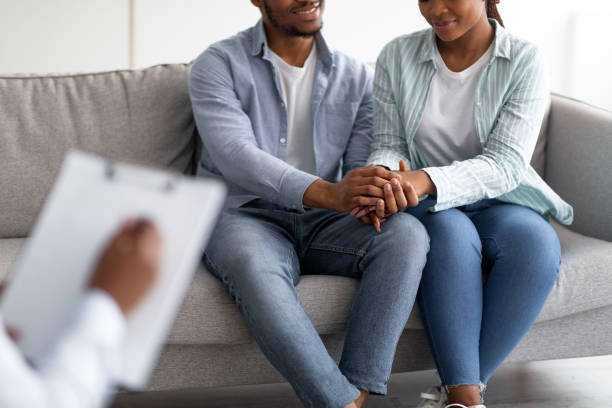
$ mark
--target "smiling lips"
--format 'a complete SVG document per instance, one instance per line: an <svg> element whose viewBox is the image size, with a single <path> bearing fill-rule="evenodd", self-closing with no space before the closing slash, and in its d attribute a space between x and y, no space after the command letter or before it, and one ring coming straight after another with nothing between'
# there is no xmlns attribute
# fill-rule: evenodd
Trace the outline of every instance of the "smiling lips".
<svg viewBox="0 0 612 408"><path fill-rule="evenodd" d="M320 5L320 1L318 1L313 3L305 8L301 8L293 11L293 13L302 16L306 16L313 15L318 12Z"/></svg>
<svg viewBox="0 0 612 408"><path fill-rule="evenodd" d="M449 28L454 22L455 24L455 20L449 20L451 21L446 21L434 22L433 25L436 29L440 30L444 30Z"/></svg>

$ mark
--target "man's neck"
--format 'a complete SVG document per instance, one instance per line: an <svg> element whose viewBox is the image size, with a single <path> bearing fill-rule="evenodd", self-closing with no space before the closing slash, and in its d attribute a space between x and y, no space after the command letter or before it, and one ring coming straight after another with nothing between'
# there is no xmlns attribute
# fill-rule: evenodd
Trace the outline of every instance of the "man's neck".
<svg viewBox="0 0 612 408"><path fill-rule="evenodd" d="M303 67L312 50L315 41L314 36L303 37L299 36L290 36L267 24L264 24L267 39L268 47L288 64L297 67Z"/></svg>

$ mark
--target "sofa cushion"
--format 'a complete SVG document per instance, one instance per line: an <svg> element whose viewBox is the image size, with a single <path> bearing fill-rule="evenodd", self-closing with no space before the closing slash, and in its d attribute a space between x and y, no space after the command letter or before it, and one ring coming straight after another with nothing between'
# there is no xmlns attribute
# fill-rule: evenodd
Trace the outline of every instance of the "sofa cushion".
<svg viewBox="0 0 612 408"><path fill-rule="evenodd" d="M610 280L612 273L612 243L580 235L558 224L553 224L559 235L562 246L562 262L559 279L537 321L546 321L610 305L612 304L612 284ZM222 285L206 270L202 269L197 273L170 335L169 344L238 344L250 341L250 336L237 307L226 293ZM318 331L323 335L336 333L344 329L358 281L349 278L326 276L304 276L298 286L299 295L306 312L311 318ZM407 325L408 329L423 329L417 307L412 313Z"/></svg>
<svg viewBox="0 0 612 408"><path fill-rule="evenodd" d="M14 263L22 249L24 245L27 241L26 239L0 239L0 282L2 282L6 279L12 268Z"/></svg>
<svg viewBox="0 0 612 408"><path fill-rule="evenodd" d="M558 280L554 289L551 293L538 320L550 320L607 306L612 304L612 242L584 236L569 229L553 221L553 225L559 236L562 249L562 261Z"/></svg>
<svg viewBox="0 0 612 408"><path fill-rule="evenodd" d="M551 104L546 111L538 138L532 157L531 161L531 165L542 178L546 177L545 176L546 162L546 153L548 133L548 128L550 116Z"/></svg>
<svg viewBox="0 0 612 408"><path fill-rule="evenodd" d="M50 190L67 150L76 148L114 159L187 173L192 173L196 142L193 117L187 87L187 65L164 65L141 70L65 76L23 77L0 77L0 192L0 238L15 238L27 236L47 194Z"/></svg>
<svg viewBox="0 0 612 408"><path fill-rule="evenodd" d="M559 279L537 321L547 321L574 314L612 305L612 285L610 278L612 271L612 243L583 236L557 224L553 224L559 235L562 246L562 262ZM219 281L202 267L196 273L168 340L169 344L242 344L252 341L238 309ZM350 278L327 276L304 276L298 286L300 300L321 335L336 334L344 329L358 281ZM26 239L0 240L0 279L4 277ZM407 329L423 329L416 307L407 324Z"/></svg>

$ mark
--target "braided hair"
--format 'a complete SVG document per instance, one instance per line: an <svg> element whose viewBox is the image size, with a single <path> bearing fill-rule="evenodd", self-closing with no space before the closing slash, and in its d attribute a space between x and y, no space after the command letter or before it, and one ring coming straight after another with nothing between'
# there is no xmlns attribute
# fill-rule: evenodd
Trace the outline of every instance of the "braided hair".
<svg viewBox="0 0 612 408"><path fill-rule="evenodd" d="M486 10L488 18L492 18L498 21L501 26L504 27L504 24L502 19L499 13L497 6L500 0L486 0Z"/></svg>

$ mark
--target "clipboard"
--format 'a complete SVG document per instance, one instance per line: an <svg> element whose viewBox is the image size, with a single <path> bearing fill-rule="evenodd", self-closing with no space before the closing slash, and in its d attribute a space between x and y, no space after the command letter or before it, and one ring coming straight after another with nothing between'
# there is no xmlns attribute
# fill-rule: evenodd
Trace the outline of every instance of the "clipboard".
<svg viewBox="0 0 612 408"><path fill-rule="evenodd" d="M132 390L145 387L183 298L225 201L226 187L217 180L188 178L132 165L112 163L93 155L72 151L67 155L56 183L44 207L31 237L12 270L10 283L0 305L5 324L19 329L21 335L18 346L27 358L35 364L43 359L54 339L61 335L82 299L99 255L109 240L126 218L142 216L152 220L160 231L163 247L160 271L156 283L143 300L127 318L127 332L123 353L118 362L116 377L121 385Z"/></svg>

